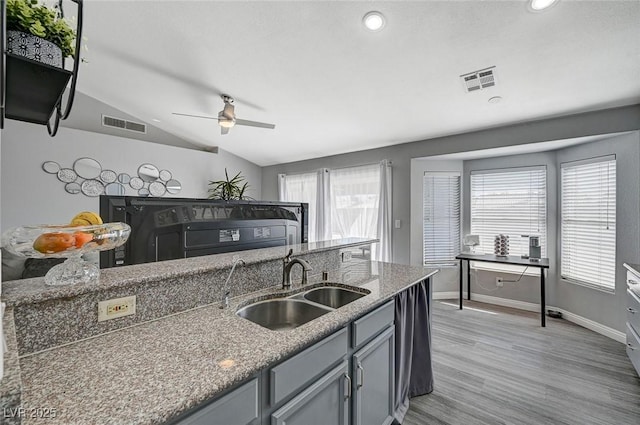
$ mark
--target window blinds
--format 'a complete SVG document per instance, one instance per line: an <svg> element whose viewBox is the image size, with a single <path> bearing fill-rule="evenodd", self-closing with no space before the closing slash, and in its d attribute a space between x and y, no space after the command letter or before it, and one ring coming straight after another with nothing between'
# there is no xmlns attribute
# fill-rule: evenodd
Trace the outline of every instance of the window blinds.
<svg viewBox="0 0 640 425"><path fill-rule="evenodd" d="M561 274L563 278L612 291L615 287L616 215L616 166L615 155L593 160L561 164Z"/></svg>
<svg viewBox="0 0 640 425"><path fill-rule="evenodd" d="M460 251L460 202L461 180L459 173L448 173L426 172L423 179L423 265L457 265L455 257Z"/></svg>
<svg viewBox="0 0 640 425"><path fill-rule="evenodd" d="M521 235L536 235L540 237L542 256L546 258L546 166L511 169L472 171L471 176L471 234L476 234L480 236L480 246L476 248L476 252L494 254L494 239L496 235L503 234L508 235L510 239L509 255L516 255L528 254L528 240Z"/></svg>

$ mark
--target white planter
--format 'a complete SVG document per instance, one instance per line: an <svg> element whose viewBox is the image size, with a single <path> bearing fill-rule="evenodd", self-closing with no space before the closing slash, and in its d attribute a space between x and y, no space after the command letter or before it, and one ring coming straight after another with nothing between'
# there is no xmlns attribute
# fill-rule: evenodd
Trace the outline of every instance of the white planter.
<svg viewBox="0 0 640 425"><path fill-rule="evenodd" d="M16 55L24 56L29 59L57 67L62 68L62 53L60 48L53 43L31 34L13 30L7 30L7 51Z"/></svg>

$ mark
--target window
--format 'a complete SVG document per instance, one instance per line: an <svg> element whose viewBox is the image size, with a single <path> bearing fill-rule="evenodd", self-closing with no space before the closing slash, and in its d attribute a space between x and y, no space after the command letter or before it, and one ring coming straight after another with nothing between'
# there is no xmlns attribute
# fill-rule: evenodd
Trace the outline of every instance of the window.
<svg viewBox="0 0 640 425"><path fill-rule="evenodd" d="M547 244L546 238L546 166L511 169L472 171L471 176L471 234L478 234L480 238L480 244L476 252L494 254L494 237L499 234L509 235L509 255L516 255L528 254L528 240L521 235L538 235L540 238L542 257L546 257Z"/></svg>
<svg viewBox="0 0 640 425"><path fill-rule="evenodd" d="M460 205L461 183L460 173L432 172L425 172L423 179L423 265L436 266L453 266L458 264L455 257L460 251Z"/></svg>
<svg viewBox="0 0 640 425"><path fill-rule="evenodd" d="M380 185L380 168L378 164L331 170L330 184L331 202L331 233L333 239L352 237L377 237Z"/></svg>
<svg viewBox="0 0 640 425"><path fill-rule="evenodd" d="M615 156L561 164L561 277L570 281L610 291L615 290L616 212L616 163Z"/></svg>
<svg viewBox="0 0 640 425"><path fill-rule="evenodd" d="M280 194L280 201L293 202L301 202L309 204L308 234L308 242L316 242L316 224L317 202L316 198L317 190L317 179L318 177L316 172L292 175L279 174Z"/></svg>

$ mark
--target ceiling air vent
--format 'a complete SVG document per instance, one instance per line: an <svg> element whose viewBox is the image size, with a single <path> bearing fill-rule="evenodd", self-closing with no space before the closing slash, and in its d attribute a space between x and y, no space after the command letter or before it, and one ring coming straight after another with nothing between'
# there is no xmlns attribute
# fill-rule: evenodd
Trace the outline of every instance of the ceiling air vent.
<svg viewBox="0 0 640 425"><path fill-rule="evenodd" d="M102 115L102 126L117 128L130 131L146 134L146 124L142 123L134 122L118 118Z"/></svg>
<svg viewBox="0 0 640 425"><path fill-rule="evenodd" d="M491 87L496 86L495 66L488 68L461 75L460 77L466 92L472 92L477 91Z"/></svg>

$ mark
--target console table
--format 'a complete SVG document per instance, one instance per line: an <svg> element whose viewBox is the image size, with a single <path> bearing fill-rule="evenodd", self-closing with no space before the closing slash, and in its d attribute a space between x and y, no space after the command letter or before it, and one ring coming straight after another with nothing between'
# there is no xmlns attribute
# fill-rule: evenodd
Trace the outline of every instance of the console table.
<svg viewBox="0 0 640 425"><path fill-rule="evenodd" d="M549 258L543 258L536 261L518 256L498 256L490 254L478 254L462 253L454 258L460 260L459 293L459 309L463 309L463 261L467 261L467 278L468 300L471 300L470 261L475 261L523 266L536 267L540 269L540 287L541 299L540 303L541 311L541 326L546 327L545 312L545 269L549 269Z"/></svg>

